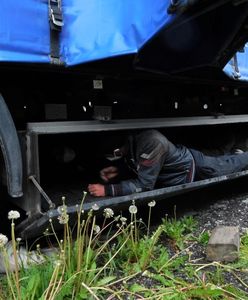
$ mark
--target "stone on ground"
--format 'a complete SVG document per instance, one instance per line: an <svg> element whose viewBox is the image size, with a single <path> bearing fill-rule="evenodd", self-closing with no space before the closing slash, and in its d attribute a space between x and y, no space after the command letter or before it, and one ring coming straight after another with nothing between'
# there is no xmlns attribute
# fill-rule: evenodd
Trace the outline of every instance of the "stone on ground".
<svg viewBox="0 0 248 300"><path fill-rule="evenodd" d="M240 239L239 228L236 226L218 226L212 231L210 239L207 246L206 257L208 261L215 261L230 262L234 261L238 258L240 245Z"/></svg>

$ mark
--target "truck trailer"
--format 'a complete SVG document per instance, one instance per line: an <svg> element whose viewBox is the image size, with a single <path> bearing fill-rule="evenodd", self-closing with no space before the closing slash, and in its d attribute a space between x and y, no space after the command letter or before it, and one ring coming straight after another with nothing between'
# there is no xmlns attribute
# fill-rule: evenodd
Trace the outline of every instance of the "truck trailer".
<svg viewBox="0 0 248 300"><path fill-rule="evenodd" d="M56 228L60 226L56 220L59 213L57 208L61 203L61 198L65 197L71 221L76 213L88 184L99 180L99 171L106 163L106 155L129 133L151 128L158 129L174 142L221 154L236 147L247 150L248 145L246 136L248 124L247 83L248 2L244 0L134 0L82 0L78 1L62 0L25 0L18 2L11 0L2 0L0 6L0 70L1 74L0 91L0 172L2 201L9 201L24 211L25 217L17 228L21 237L35 237L46 229L50 219L54 219ZM125 209L133 200L140 206L152 200L165 200L170 197L248 175L248 170L233 174L119 197L106 197L96 198L86 194L83 211L88 212L96 202L101 211L106 207L113 207L117 210Z"/></svg>

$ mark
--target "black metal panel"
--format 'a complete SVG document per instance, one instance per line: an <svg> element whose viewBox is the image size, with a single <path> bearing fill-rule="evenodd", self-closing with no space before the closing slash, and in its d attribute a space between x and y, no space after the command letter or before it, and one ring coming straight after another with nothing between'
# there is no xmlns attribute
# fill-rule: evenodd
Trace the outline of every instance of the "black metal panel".
<svg viewBox="0 0 248 300"><path fill-rule="evenodd" d="M137 68L172 74L184 72L188 70L210 66L214 66L222 69L223 67L236 52L248 40L248 34L246 28L248 13L248 6L247 1L239 2L218 0L220 1L205 1L206 5L202 2L202 6L196 7L194 11L187 11L175 17L174 21L169 27L168 25L161 29L139 52L136 59L136 66Z"/></svg>

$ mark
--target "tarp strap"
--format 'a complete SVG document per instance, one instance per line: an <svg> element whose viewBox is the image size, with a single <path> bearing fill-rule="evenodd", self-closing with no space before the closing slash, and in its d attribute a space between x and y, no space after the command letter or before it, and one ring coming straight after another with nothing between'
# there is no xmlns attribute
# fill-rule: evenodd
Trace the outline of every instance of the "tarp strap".
<svg viewBox="0 0 248 300"><path fill-rule="evenodd" d="M236 79L240 78L241 76L238 65L237 54L236 52L235 55L233 57L233 61L232 65L233 69L233 77Z"/></svg>
<svg viewBox="0 0 248 300"><path fill-rule="evenodd" d="M49 11L50 31L50 51L51 63L57 64L61 64L62 63L60 59L60 34L63 24L64 26L63 19L63 18L61 6L61 0L49 0Z"/></svg>

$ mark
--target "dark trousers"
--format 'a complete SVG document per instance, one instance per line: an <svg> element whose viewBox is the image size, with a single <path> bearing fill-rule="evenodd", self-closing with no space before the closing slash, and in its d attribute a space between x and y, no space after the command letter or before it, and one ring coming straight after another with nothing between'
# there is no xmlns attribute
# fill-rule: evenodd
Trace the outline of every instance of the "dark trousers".
<svg viewBox="0 0 248 300"><path fill-rule="evenodd" d="M230 174L244 170L248 169L248 151L240 154L224 155L213 157L215 156L209 156L205 155L201 152L193 149L190 149L195 161L195 179L197 180L211 178Z"/></svg>

